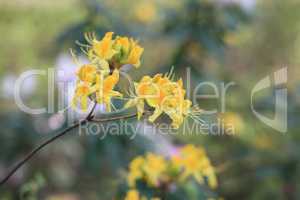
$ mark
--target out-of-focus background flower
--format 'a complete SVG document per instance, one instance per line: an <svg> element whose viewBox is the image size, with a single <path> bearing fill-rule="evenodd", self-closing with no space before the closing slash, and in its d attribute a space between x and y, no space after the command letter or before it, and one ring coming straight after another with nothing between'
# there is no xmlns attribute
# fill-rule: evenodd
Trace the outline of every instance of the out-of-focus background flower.
<svg viewBox="0 0 300 200"><path fill-rule="evenodd" d="M0 177L3 177L14 163L42 141L51 136L68 124L67 116L60 113L33 115L27 114L20 110L14 99L14 85L21 73L31 69L47 69L53 67L58 70L63 70L64 74L56 78L55 98L64 97L67 103L71 95L66 95L59 82L74 82L76 66L68 49L72 48L80 52L74 41L84 42L83 33L93 31L100 37L108 31L137 38L145 50L140 69L130 71L131 79L138 80L142 75L168 72L173 65L176 77L183 77L185 84L189 81L192 93L199 83L207 81L217 86L218 91L222 91L222 83L236 83L227 89L224 107L221 96L197 101L200 108L207 110L217 109L218 114L202 117L208 123L219 120L226 125L234 125L235 134L186 134L180 129L178 133L170 136L139 134L131 141L127 135L109 136L102 140L93 135L78 135L76 131L50 145L14 175L6 185L0 188L0 198L9 200L31 195L50 200L59 199L75 200L80 199L111 199L115 196L127 165L132 158L147 151L153 151L168 155L172 154L177 144L191 143L203 146L216 167L219 180L219 187L216 192L226 199L300 199L300 193L300 148L299 126L300 80L300 11L300 2L293 0L260 1L256 0L185 0L180 1L158 0L125 1L107 0L55 0L49 1L27 0L0 0L0 29L2 41L0 51ZM284 67L288 67L288 132L281 133L264 124L256 118L251 110L251 90L258 81L269 75L273 77L274 72ZM26 79L21 90L23 101L31 107L40 107L48 104L48 81L46 76ZM275 102L274 87L261 92L255 100L255 106L264 114L272 118ZM208 87L201 93L209 94L215 92ZM79 55L80 62L86 62L83 56ZM134 120L130 120L131 124L142 125ZM188 66L190 71L190 77L186 76Z"/></svg>

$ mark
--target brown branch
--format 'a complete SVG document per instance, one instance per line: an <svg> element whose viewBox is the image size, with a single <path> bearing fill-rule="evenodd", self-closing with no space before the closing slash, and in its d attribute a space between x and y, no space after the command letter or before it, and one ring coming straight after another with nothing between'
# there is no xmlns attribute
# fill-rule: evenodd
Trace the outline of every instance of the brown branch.
<svg viewBox="0 0 300 200"><path fill-rule="evenodd" d="M96 102L90 112L84 120L78 122L62 131L62 132L56 135L39 145L29 153L13 167L9 173L1 180L0 185L1 186L7 182L10 177L14 175L17 171L19 169L27 162L37 153L44 148L44 147L53 142L57 139L63 136L69 132L70 131L78 127L87 123L88 122L102 122L100 123L124 119L132 118L137 116L137 113L132 113L127 115L104 118L95 119L93 113L95 109L96 105ZM146 110L144 114L148 113Z"/></svg>

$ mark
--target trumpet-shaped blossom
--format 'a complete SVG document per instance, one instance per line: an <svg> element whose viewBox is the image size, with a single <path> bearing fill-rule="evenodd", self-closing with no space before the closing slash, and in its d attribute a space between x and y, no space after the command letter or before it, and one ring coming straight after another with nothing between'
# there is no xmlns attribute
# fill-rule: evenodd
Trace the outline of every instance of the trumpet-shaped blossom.
<svg viewBox="0 0 300 200"><path fill-rule="evenodd" d="M77 70L77 75L79 80L85 82L92 83L94 82L96 77L97 67L94 65L90 64L86 64L79 68L78 72Z"/></svg>
<svg viewBox="0 0 300 200"><path fill-rule="evenodd" d="M91 34L87 34L86 37L87 41L89 44L86 52L90 60L94 63L98 63L103 69L108 70L109 68L118 69L125 65L129 64L135 66L136 68L140 66L140 59L144 49L139 45L137 41L131 38L118 36L113 40L113 32L108 32L100 41L96 39L95 35Z"/></svg>
<svg viewBox="0 0 300 200"><path fill-rule="evenodd" d="M84 82L79 82L76 87L74 96L72 102L72 106L75 107L78 103L79 101L82 110L86 110L88 106L88 99L91 94L95 91L93 87L92 87L90 83Z"/></svg>
<svg viewBox="0 0 300 200"><path fill-rule="evenodd" d="M78 79L76 87L72 105L76 106L78 102L80 102L81 108L86 111L89 99L93 100L100 104L104 104L106 108L109 113L111 110L111 99L114 97L120 97L123 95L118 92L113 90L115 86L119 80L119 74L118 70L114 70L112 74L108 76L105 71L99 70L96 66L91 64L81 66L77 73Z"/></svg>
<svg viewBox="0 0 300 200"><path fill-rule="evenodd" d="M117 52L113 49L114 40L112 40L113 32L107 32L103 38L99 41L94 37L89 39L91 46L88 53L90 59L92 60L95 58L103 59L104 60L108 60L112 58Z"/></svg>
<svg viewBox="0 0 300 200"><path fill-rule="evenodd" d="M140 58L144 50L143 48L138 45L138 42L131 38L130 39L126 37L117 37L116 41L115 42L115 48L118 52L118 53L115 57L117 61L124 65L125 64L130 64L136 67L136 68L140 66Z"/></svg>
<svg viewBox="0 0 300 200"><path fill-rule="evenodd" d="M144 112L144 107L145 101L150 107L154 108L153 114L149 117L149 121L153 122L163 113L167 114L171 118L173 127L177 128L183 123L185 116L189 115L190 109L192 104L190 100L185 99L185 90L184 90L182 81L180 78L177 82L170 80L169 76L164 76L161 74L156 74L153 78L148 76L144 76L139 83L135 83L135 98L127 102L126 107L136 106L138 111L138 117L141 117Z"/></svg>
<svg viewBox="0 0 300 200"><path fill-rule="evenodd" d="M100 73L101 74L96 74L96 82L94 88L95 86L96 96L96 102L100 104L104 104L106 108L106 109L109 113L111 110L111 99L114 97L120 97L123 95L122 94L118 92L113 90L116 84L118 83L119 79L119 74L118 70L114 70L114 72L110 75L104 78L104 76Z"/></svg>

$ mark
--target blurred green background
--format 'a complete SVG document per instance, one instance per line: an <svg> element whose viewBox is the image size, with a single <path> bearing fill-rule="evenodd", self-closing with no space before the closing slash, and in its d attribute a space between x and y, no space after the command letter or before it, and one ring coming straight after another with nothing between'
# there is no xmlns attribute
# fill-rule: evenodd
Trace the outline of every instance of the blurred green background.
<svg viewBox="0 0 300 200"><path fill-rule="evenodd" d="M241 0L185 0L179 1L157 0L152 1L144 0L139 1L93 0L55 0L49 1L27 0L0 0L0 31L2 41L0 45L0 126L0 177L3 177L14 163L41 142L48 138L67 125L66 115L60 114L30 115L23 112L16 106L13 94L13 84L20 74L30 69L45 69L53 67L67 72L62 81L72 80L77 65L73 63L69 51L69 47L78 51L74 41L84 42L83 32L95 31L100 38L107 31L136 38L145 49L141 68L130 72L133 79L138 80L144 74L166 73L173 65L177 77L182 77L186 81L187 66L191 71L191 92L200 82L209 81L221 88L221 83L235 82L226 93L226 110L221 110L221 99L207 99L196 102L202 108L207 110L216 108L219 114L212 116L202 116L207 122L219 119L235 125L235 135L214 135L208 134L184 135L180 129L173 137L150 138L140 134L133 141L126 136L108 136L103 141L92 135L86 136L79 136L76 131L50 145L17 172L6 185L0 188L0 199L29 199L33 197L40 199L61 199L66 200L89 199L112 199L118 191L118 186L123 180L126 167L132 158L147 151L161 152L165 154L178 144L192 143L204 146L217 170L220 185L216 193L226 199L300 199L300 139L299 135L300 71L298 66L300 59L300 2L296 0L275 1ZM288 133L281 133L265 125L254 116L250 108L250 98L251 90L259 80L283 67L288 67ZM45 76L37 79L26 79L22 89L22 96L27 105L34 107L47 105L47 80ZM274 87L260 93L255 101L255 107L268 116L274 116ZM62 93L57 86L55 91L57 95ZM129 121L135 125L135 120Z"/></svg>

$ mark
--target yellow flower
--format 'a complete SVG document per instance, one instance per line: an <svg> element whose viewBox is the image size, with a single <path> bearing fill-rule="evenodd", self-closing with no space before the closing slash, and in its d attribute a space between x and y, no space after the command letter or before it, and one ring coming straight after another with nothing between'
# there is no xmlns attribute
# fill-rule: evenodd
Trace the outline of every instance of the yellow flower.
<svg viewBox="0 0 300 200"><path fill-rule="evenodd" d="M140 65L140 58L144 50L144 49L137 44L137 42L132 39L131 40L131 49L129 54L127 60L124 61L125 64L130 64L136 67L139 67Z"/></svg>
<svg viewBox="0 0 300 200"><path fill-rule="evenodd" d="M95 86L96 94L96 99L97 103L106 105L105 106L107 111L110 112L111 110L111 98L116 97L120 97L123 95L122 94L118 92L113 90L116 84L118 83L119 79L119 74L118 70L114 70L112 74L104 78L104 75L100 73L96 74L96 82Z"/></svg>
<svg viewBox="0 0 300 200"><path fill-rule="evenodd" d="M137 94L135 98L134 99L130 99L125 105L125 108L130 108L128 107L136 106L137 108L138 119L140 119L144 112L144 105L145 97L147 96L149 99L152 94L154 98L156 93L156 89L155 86L152 82L152 78L148 76L144 76L141 80L139 84L135 83L135 89Z"/></svg>
<svg viewBox="0 0 300 200"><path fill-rule="evenodd" d="M129 190L126 195L125 200L140 200L139 196L139 192L136 190Z"/></svg>
<svg viewBox="0 0 300 200"><path fill-rule="evenodd" d="M130 172L129 173L127 177L127 182L130 188L131 187L135 187L136 185L136 181L141 178L142 178L142 172L138 170L134 170Z"/></svg>
<svg viewBox="0 0 300 200"><path fill-rule="evenodd" d="M112 74L108 76L108 71L104 70L98 70L94 64L88 64L81 66L77 73L78 79L74 97L73 96L72 105L75 107L79 101L82 109L85 110L87 109L88 99L90 96L92 101L93 100L100 104L105 104L107 111L111 112L111 99L114 97L120 97L123 95L118 92L113 90L115 86L119 80L119 74L118 70L114 70Z"/></svg>
<svg viewBox="0 0 300 200"><path fill-rule="evenodd" d="M147 181L149 185L153 186L157 186L159 183L159 181L166 177L165 173L167 169L167 162L164 157L150 153L149 153L144 157L137 157L131 162L129 166L129 170L127 178L127 182L130 187L135 187L136 185L136 181L140 179L143 179Z"/></svg>
<svg viewBox="0 0 300 200"><path fill-rule="evenodd" d="M182 166L184 170L183 175L182 174L183 179L188 177L190 176L194 176L196 180L200 183L203 183L203 178L201 172L201 162L203 158L205 155L202 149L198 149L194 146L192 145L188 145L184 147L181 149L182 161L181 166Z"/></svg>
<svg viewBox="0 0 300 200"><path fill-rule="evenodd" d="M183 169L183 173L181 175L181 180L184 180L192 175L201 185L204 181L204 177L206 177L208 181L209 187L213 188L217 187L217 181L215 173L213 168L204 150L204 149L198 147L198 148L193 145L187 145L181 149L180 154L180 155L173 156L172 161L175 166Z"/></svg>
<svg viewBox="0 0 300 200"><path fill-rule="evenodd" d="M91 83L95 81L96 74L97 68L97 67L91 64L86 64L79 68L78 72L77 70L77 75L79 79L80 80L82 81Z"/></svg>
<svg viewBox="0 0 300 200"><path fill-rule="evenodd" d="M191 101L185 99L185 91L183 88L183 84L181 79L176 82L170 80L167 76L163 76L162 74L157 74L152 78L148 76L144 76L139 83L135 83L136 98L128 102L124 107L137 106L138 114L139 118L143 114L144 110L144 101L151 107L155 108L153 115L149 117L149 121L153 122L163 113L167 114L171 118L173 127L178 128L183 122L185 117L189 114L191 105Z"/></svg>
<svg viewBox="0 0 300 200"><path fill-rule="evenodd" d="M155 76L153 80L156 85L156 88L160 88L156 98L147 98L146 101L150 106L155 108L153 115L149 117L149 121L154 122L163 112L167 114L172 120L172 126L175 128L179 128L183 121L185 116L187 115L191 105L190 101L184 99L185 93L185 89L184 91L182 81L181 79L176 82L172 81L165 77L159 74Z"/></svg>
<svg viewBox="0 0 300 200"><path fill-rule="evenodd" d="M112 38L113 32L107 32L100 42L99 42L93 35L92 38L88 38L88 42L90 42L91 47L88 53L90 59L93 60L97 59L102 60L109 60L117 53L113 48L114 40L112 40Z"/></svg>
<svg viewBox="0 0 300 200"><path fill-rule="evenodd" d="M131 38L130 39L126 37L117 37L115 41L114 49L115 47L115 49L118 53L115 55L114 60L121 65L129 64L132 65L137 68L138 67L140 66L140 59L142 54L144 50L141 46L138 45L138 42ZM117 66L120 67L122 66Z"/></svg>
<svg viewBox="0 0 300 200"><path fill-rule="evenodd" d="M137 68L140 64L140 58L143 51L143 48L138 45L137 41L131 38L117 36L117 38L113 40L113 32L107 32L101 40L97 40L95 34L91 33L87 33L85 37L88 43L87 45L79 43L83 52L87 55L90 61L90 64L86 64L80 67L77 73L78 81L72 103L74 107L79 101L83 110L87 109L88 98L106 106L107 111L111 111L111 99L114 97L121 97L122 94L113 90L119 79L119 72L117 71L122 65L129 64L133 65Z"/></svg>
<svg viewBox="0 0 300 200"><path fill-rule="evenodd" d="M82 82L78 83L75 90L75 94L72 101L72 106L75 108L79 100L82 109L85 110L87 109L88 103L88 99L91 94L95 91L94 89L90 84L90 83L84 82Z"/></svg>
<svg viewBox="0 0 300 200"><path fill-rule="evenodd" d="M145 161L143 157L139 156L137 157L133 160L131 161L130 166L129 165L130 170L134 170L139 169L141 168Z"/></svg>
<svg viewBox="0 0 300 200"><path fill-rule="evenodd" d="M128 52L130 47L130 42L128 37L117 37L115 41L115 49L119 49L118 50L123 52L120 52L124 55L125 53L125 56Z"/></svg>
<svg viewBox="0 0 300 200"><path fill-rule="evenodd" d="M147 180L150 185L157 186L159 183L159 179L162 178L163 174L166 171L167 167L167 163L164 157L150 153L149 152L146 156L146 160L143 168L145 172Z"/></svg>
<svg viewBox="0 0 300 200"><path fill-rule="evenodd" d="M216 188L218 185L216 174L215 175L214 168L211 166L206 166L208 167L203 170L204 177L205 176L206 176L208 181L208 185L212 188Z"/></svg>
<svg viewBox="0 0 300 200"><path fill-rule="evenodd" d="M95 34L86 34L86 39L89 44L87 52L83 49L83 50L88 56L92 63L99 64L101 69L108 70L109 68L118 69L123 65L130 64L136 67L140 67L140 59L142 54L144 50L141 46L139 46L137 41L131 38L117 36L116 39L113 39L113 32L107 32L104 37L100 41L96 39ZM83 47L87 47L84 44Z"/></svg>
<svg viewBox="0 0 300 200"><path fill-rule="evenodd" d="M125 200L146 200L148 199L144 196L140 197L140 195L138 191L134 189L130 190L129 190L126 195ZM161 200L158 198L152 198L149 200Z"/></svg>
<svg viewBox="0 0 300 200"><path fill-rule="evenodd" d="M132 161L129 166L129 173L127 177L127 181L129 186L131 187L135 187L136 180L141 179L143 174L142 171L142 166L143 166L145 161L144 158L139 156L140 157L137 157L133 160Z"/></svg>

